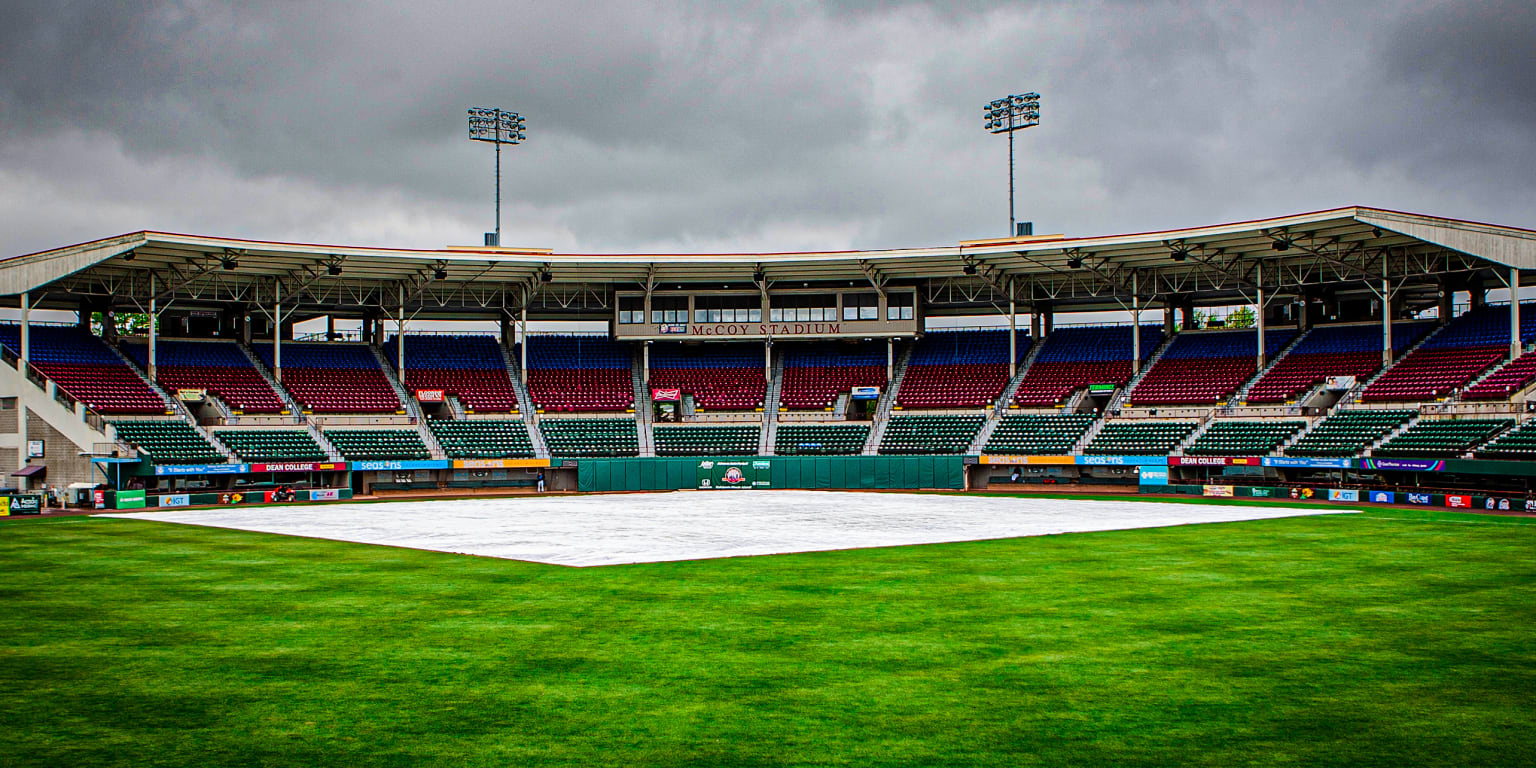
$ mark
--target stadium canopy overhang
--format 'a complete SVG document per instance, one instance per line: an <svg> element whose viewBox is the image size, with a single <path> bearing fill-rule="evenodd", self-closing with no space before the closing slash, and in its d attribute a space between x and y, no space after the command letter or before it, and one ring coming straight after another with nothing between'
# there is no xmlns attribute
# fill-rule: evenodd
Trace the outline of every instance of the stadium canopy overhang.
<svg viewBox="0 0 1536 768"><path fill-rule="evenodd" d="M406 314L421 319L487 319L527 310L533 319L601 319L611 317L615 291L832 288L916 286L927 315L996 314L1012 299L1022 312L1043 306L1060 313L1178 305L1206 306L1255 302L1261 288L1267 297L1386 293L1406 307L1432 307L1446 291L1506 287L1513 271L1536 271L1536 231L1363 207L1349 207L1282 217L1212 226L1097 237L1044 236L963 242L945 247L868 251L707 254L581 254L532 249L464 247L424 250L269 242L145 231L0 260L0 296L28 295L33 309L144 311L151 299L185 308L282 305L297 320L324 315L347 317Z"/></svg>

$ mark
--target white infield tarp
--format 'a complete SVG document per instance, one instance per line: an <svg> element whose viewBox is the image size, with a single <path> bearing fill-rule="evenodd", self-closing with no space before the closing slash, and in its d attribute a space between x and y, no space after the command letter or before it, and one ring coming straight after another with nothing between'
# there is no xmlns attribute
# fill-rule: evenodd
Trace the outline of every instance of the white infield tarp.
<svg viewBox="0 0 1536 768"><path fill-rule="evenodd" d="M977 540L1342 513L1350 510L1039 498L782 490L778 491L690 491L658 493L239 507L221 509L109 514L103 516L217 527L576 566L593 566Z"/></svg>

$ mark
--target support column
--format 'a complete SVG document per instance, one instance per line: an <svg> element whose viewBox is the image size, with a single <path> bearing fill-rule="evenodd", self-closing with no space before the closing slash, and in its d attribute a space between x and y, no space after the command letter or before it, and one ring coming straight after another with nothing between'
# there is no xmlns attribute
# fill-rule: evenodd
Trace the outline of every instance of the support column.
<svg viewBox="0 0 1536 768"><path fill-rule="evenodd" d="M30 292L22 292L21 297L21 326L20 330L21 360L30 363Z"/></svg>
<svg viewBox="0 0 1536 768"><path fill-rule="evenodd" d="M1175 313L1176 309L1171 302L1164 302L1163 323L1164 339L1171 338L1175 332Z"/></svg>
<svg viewBox="0 0 1536 768"><path fill-rule="evenodd" d="M1257 370L1262 370L1267 363L1266 347L1266 313L1265 292L1263 286L1263 274L1262 261L1257 266L1257 304L1256 308L1257 348L1256 354Z"/></svg>
<svg viewBox="0 0 1536 768"><path fill-rule="evenodd" d="M887 388L894 379L894 337L887 337Z"/></svg>
<svg viewBox="0 0 1536 768"><path fill-rule="evenodd" d="M281 282L277 281L274 287L274 301L272 319L274 377L280 384L282 380L281 335Z"/></svg>
<svg viewBox="0 0 1536 768"><path fill-rule="evenodd" d="M1509 283L1511 297L1510 310L1511 329L1510 350L1511 359L1518 357L1522 351L1521 328L1521 311L1519 297L1520 277L1518 268L1510 268Z"/></svg>
<svg viewBox="0 0 1536 768"><path fill-rule="evenodd" d="M1382 355L1383 365L1388 366L1392 363L1393 355L1392 322L1392 298L1390 292L1390 281L1384 277L1381 284L1382 329L1383 333Z"/></svg>
<svg viewBox="0 0 1536 768"><path fill-rule="evenodd" d="M246 311L241 318L241 339L248 347L252 341L252 317L250 313Z"/></svg>
<svg viewBox="0 0 1536 768"><path fill-rule="evenodd" d="M399 305L397 319L397 377L403 387L405 379L405 307L404 284L398 286Z"/></svg>
<svg viewBox="0 0 1536 768"><path fill-rule="evenodd" d="M651 341L647 340L642 343L642 382L646 388L650 388L650 364L649 360L650 356Z"/></svg>
<svg viewBox="0 0 1536 768"><path fill-rule="evenodd" d="M1037 307L1032 306L1031 311L1030 328L1032 337L1037 344L1042 340L1041 318L1040 313Z"/></svg>
<svg viewBox="0 0 1536 768"><path fill-rule="evenodd" d="M1017 319L1015 299L1010 295L1009 302L1009 361L1010 379L1017 374L1016 318ZM1010 281L1010 294L1012 285Z"/></svg>
<svg viewBox="0 0 1536 768"><path fill-rule="evenodd" d="M1141 339L1140 316L1139 283L1138 274L1134 271L1132 275L1133 281L1132 287L1133 293L1132 315L1133 345L1133 373L1139 373L1141 369Z"/></svg>
<svg viewBox="0 0 1536 768"><path fill-rule="evenodd" d="M157 351L158 321L157 298L153 294L150 299L148 326L148 359L147 374L151 381L157 380ZM150 286L153 291L154 279L151 275Z"/></svg>
<svg viewBox="0 0 1536 768"><path fill-rule="evenodd" d="M522 384L526 387L528 375L527 360L528 351L527 318L527 297L525 293L525 300L520 315L518 340L520 344L520 376L522 380Z"/></svg>
<svg viewBox="0 0 1536 768"><path fill-rule="evenodd" d="M326 322L326 340L331 341L335 340L335 320L334 316L328 314Z"/></svg>
<svg viewBox="0 0 1536 768"><path fill-rule="evenodd" d="M1047 337L1052 333L1054 325L1054 307L1048 305L1043 315L1043 335Z"/></svg>
<svg viewBox="0 0 1536 768"><path fill-rule="evenodd" d="M764 372L765 382L771 382L772 374L771 351L772 343L772 339L765 339L764 344Z"/></svg>

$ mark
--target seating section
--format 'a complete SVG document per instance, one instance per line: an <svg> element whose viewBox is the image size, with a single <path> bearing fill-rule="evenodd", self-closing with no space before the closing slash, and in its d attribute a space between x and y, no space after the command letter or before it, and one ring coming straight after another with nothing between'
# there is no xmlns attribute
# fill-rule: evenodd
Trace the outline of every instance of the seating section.
<svg viewBox="0 0 1536 768"><path fill-rule="evenodd" d="M327 413L397 413L403 410L400 400L371 350L365 345L354 343L286 343L282 344L282 372L280 383L302 405L309 411ZM254 344L255 353L269 369L274 369L274 351L271 342Z"/></svg>
<svg viewBox="0 0 1536 768"><path fill-rule="evenodd" d="M347 460L396 460L429 459L432 455L415 429L390 429L366 430L360 429L326 429L323 434Z"/></svg>
<svg viewBox="0 0 1536 768"><path fill-rule="evenodd" d="M1010 379L1008 331L1003 330L938 331L925 334L915 344L897 399L897 406L903 408L962 408L985 407L994 402ZM1032 339L1026 335L1017 335L1016 339L1017 359L1022 360L1027 353Z"/></svg>
<svg viewBox="0 0 1536 768"><path fill-rule="evenodd" d="M596 457L637 456L639 452L636 425L633 419L545 419L538 423L551 454L555 457Z"/></svg>
<svg viewBox="0 0 1536 768"><path fill-rule="evenodd" d="M991 435L983 451L988 454L1043 455L1062 455L1070 453L1073 447L1092 425L1096 418L1093 414L1011 414L1003 417Z"/></svg>
<svg viewBox="0 0 1536 768"><path fill-rule="evenodd" d="M870 424L855 422L821 423L781 423L777 427L774 451L776 455L786 456L797 455L853 455L861 453L868 436Z"/></svg>
<svg viewBox="0 0 1536 768"><path fill-rule="evenodd" d="M96 411L105 414L167 414L167 408L163 399L99 338L75 326L45 326L33 324L30 333L29 355L31 364L71 396ZM0 324L0 343L20 356L20 326L13 324Z"/></svg>
<svg viewBox="0 0 1536 768"><path fill-rule="evenodd" d="M1284 450L1285 455L1301 457L1348 457L1357 456L1369 445L1414 416L1416 412L1409 410L1344 410L1329 416L1294 444Z"/></svg>
<svg viewBox="0 0 1536 768"><path fill-rule="evenodd" d="M1246 401L1256 403L1282 402L1295 398L1332 376L1353 376L1362 381L1377 372L1382 366L1382 331L1380 325L1348 325L1344 326L1322 326L1312 329L1303 340L1264 374L1247 393ZM1393 323L1394 350L1400 352L1409 348L1433 328L1433 324L1425 322Z"/></svg>
<svg viewBox="0 0 1536 768"><path fill-rule="evenodd" d="M1195 422L1160 422L1122 421L1106 423L1084 449L1083 454L1112 455L1167 455L1199 425Z"/></svg>
<svg viewBox="0 0 1536 768"><path fill-rule="evenodd" d="M781 396L781 407L792 410L831 409L840 393L849 392L853 386L875 386L883 388L887 385L886 369L887 355L884 343L866 342L813 342L787 344Z"/></svg>
<svg viewBox="0 0 1536 768"><path fill-rule="evenodd" d="M1272 420L1246 421L1228 420L1214 422L1183 452L1187 455L1231 456L1247 456L1266 455L1305 426L1305 422L1290 420Z"/></svg>
<svg viewBox="0 0 1536 768"><path fill-rule="evenodd" d="M985 417L979 413L958 415L909 415L893 416L887 425L879 447L879 453L886 455L942 455L965 454L983 423Z"/></svg>
<svg viewBox="0 0 1536 768"><path fill-rule="evenodd" d="M655 389L678 389L693 396L695 408L701 410L754 410L763 408L766 390L763 347L758 344L727 343L698 345L655 343L650 351L650 386Z"/></svg>
<svg viewBox="0 0 1536 768"><path fill-rule="evenodd" d="M1438 333L1383 374L1361 393L1361 400L1367 402L1422 402L1443 399L1509 354L1509 307L1483 307L1466 313L1451 321ZM1522 304L1522 340L1529 342L1536 337L1536 303Z"/></svg>
<svg viewBox="0 0 1536 768"><path fill-rule="evenodd" d="M1257 331L1253 329L1231 331L1190 331L1178 335L1161 358L1136 386L1129 398L1131 405L1194 405L1219 403L1232 395L1257 372ZM1271 329L1266 332L1266 353L1272 357L1296 338L1295 329Z"/></svg>
<svg viewBox="0 0 1536 768"><path fill-rule="evenodd" d="M323 462L329 458L325 452L306 431L292 430L220 430L214 432L214 436L244 461L253 462L284 461L309 462Z"/></svg>
<svg viewBox="0 0 1536 768"><path fill-rule="evenodd" d="M262 375L233 341L218 341L156 340L156 383L171 394L180 389L205 389L236 411L242 413L279 413L287 407ZM122 344L123 351L143 369L148 370L148 343L135 341Z"/></svg>
<svg viewBox="0 0 1536 768"><path fill-rule="evenodd" d="M1129 325L1057 328L1043 341L1044 345L1022 380L1013 402L1022 407L1046 407L1056 405L1078 390L1093 384L1124 385L1133 375L1133 327ZM1159 325L1141 325L1141 357L1146 360L1163 341L1163 328Z"/></svg>
<svg viewBox="0 0 1536 768"><path fill-rule="evenodd" d="M497 338L489 335L407 334L405 338L405 379L402 383L411 394L418 390L440 390L457 398L467 412L517 412L518 402ZM386 340L385 353L391 363L398 366L398 342L396 336Z"/></svg>
<svg viewBox="0 0 1536 768"><path fill-rule="evenodd" d="M711 426L698 427L688 426L654 426L655 451L658 456L739 456L756 455L759 441L759 426Z"/></svg>
<svg viewBox="0 0 1536 768"><path fill-rule="evenodd" d="M226 457L199 432L186 422L171 420L135 420L113 422L118 438L136 447L141 454L148 455L155 464L195 464L226 463Z"/></svg>
<svg viewBox="0 0 1536 768"><path fill-rule="evenodd" d="M1468 400L1500 400L1508 398L1536 381L1536 352L1528 352L1493 373L1464 392L1463 397Z"/></svg>
<svg viewBox="0 0 1536 768"><path fill-rule="evenodd" d="M611 412L632 409L634 400L629 347L603 336L585 335L539 335L528 337L528 364L527 379L530 396L540 410L552 412Z"/></svg>
<svg viewBox="0 0 1536 768"><path fill-rule="evenodd" d="M456 459L475 458L518 458L533 457L535 452L524 422L517 420L450 420L428 419L427 425L449 458Z"/></svg>
<svg viewBox="0 0 1536 768"><path fill-rule="evenodd" d="M1372 451L1372 455L1378 457L1449 458L1458 457L1514 425L1513 419L1450 419L1446 420L1421 420Z"/></svg>
<svg viewBox="0 0 1536 768"><path fill-rule="evenodd" d="M1508 460L1536 460L1536 421L1530 421L1518 427L1502 434L1475 452L1476 458Z"/></svg>

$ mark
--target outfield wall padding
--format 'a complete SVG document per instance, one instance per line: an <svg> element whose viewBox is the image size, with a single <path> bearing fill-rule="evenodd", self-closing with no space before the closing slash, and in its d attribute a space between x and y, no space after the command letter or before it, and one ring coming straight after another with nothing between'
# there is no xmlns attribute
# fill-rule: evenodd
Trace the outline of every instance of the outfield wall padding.
<svg viewBox="0 0 1536 768"><path fill-rule="evenodd" d="M770 462L771 487L790 489L853 489L876 490L909 489L941 489L960 490L965 487L963 456L868 456L772 457L750 456L746 457L678 457L556 460L557 467L576 464L578 487L581 492L678 490L698 488L698 469L701 461L739 461Z"/></svg>

